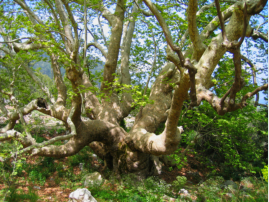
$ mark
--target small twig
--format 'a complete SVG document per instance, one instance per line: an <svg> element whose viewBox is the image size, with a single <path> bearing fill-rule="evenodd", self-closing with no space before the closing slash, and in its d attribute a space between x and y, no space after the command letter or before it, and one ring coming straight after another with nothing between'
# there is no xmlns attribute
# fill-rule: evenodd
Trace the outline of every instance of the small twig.
<svg viewBox="0 0 269 202"><path fill-rule="evenodd" d="M223 42L224 41L228 40L227 39L226 35L224 22L222 14L220 9L220 5L218 0L215 0L215 2L216 6L219 19L222 31Z"/></svg>
<svg viewBox="0 0 269 202"><path fill-rule="evenodd" d="M220 103L222 110L224 106L224 102L227 97L230 93L231 91L231 87L223 96L221 99L221 101Z"/></svg>
<svg viewBox="0 0 269 202"><path fill-rule="evenodd" d="M32 37L20 37L22 38L15 39L11 41L6 41L0 42L1 43L11 43L24 39L29 39Z"/></svg>

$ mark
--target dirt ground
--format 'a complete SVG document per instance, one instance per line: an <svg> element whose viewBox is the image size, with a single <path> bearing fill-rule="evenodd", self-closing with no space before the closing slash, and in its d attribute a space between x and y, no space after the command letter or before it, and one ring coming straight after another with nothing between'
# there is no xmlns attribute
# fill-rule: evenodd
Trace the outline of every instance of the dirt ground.
<svg viewBox="0 0 269 202"><path fill-rule="evenodd" d="M45 183L43 186L37 185L32 184L25 180L28 176L26 172L25 172L23 177L18 177L18 183L16 184L16 188L28 192L28 187L33 188L41 199L38 201L55 201L64 202L68 201L68 195L76 189L73 190L69 188L63 188L62 184L63 184L64 178L61 178L61 187L58 183L58 186L53 179L55 179L57 175L57 170L52 175L47 178ZM198 182L193 174L193 173L199 174L200 179L205 179L207 170L202 170L192 169L194 164L197 168L201 167L198 161L192 155L188 155L188 164L179 171L176 167L174 170L170 171L164 167L162 174L159 177L164 180L168 183L172 183L176 178L178 176L186 176L188 181L187 182L190 186ZM27 164L35 164L38 157L27 157ZM79 175L81 172L78 165L72 169L75 175ZM111 184L104 185L105 186L109 185L111 191L115 191L116 187ZM68 160L69 159L65 158L60 161L66 166ZM83 188L82 182L73 185ZM1 190L6 187L2 184L0 184L0 190ZM100 171L104 168L101 164L99 166ZM59 160L54 160L54 163L59 163ZM96 160L93 164L99 164Z"/></svg>

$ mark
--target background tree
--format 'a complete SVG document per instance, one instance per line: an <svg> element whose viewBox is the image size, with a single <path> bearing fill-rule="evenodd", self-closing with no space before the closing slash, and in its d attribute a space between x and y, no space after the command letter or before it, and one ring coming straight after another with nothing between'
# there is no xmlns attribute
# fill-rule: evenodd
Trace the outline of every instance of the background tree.
<svg viewBox="0 0 269 202"><path fill-rule="evenodd" d="M253 65L252 59L242 55L240 49L245 38L249 39L246 48L256 41L249 41L252 38L258 40L257 47L265 47L268 40L267 35L258 31L267 31L264 20L267 0L215 2L194 0L186 1L131 1L57 0L53 1L47 0L34 2L22 0L7 1L3 0L0 7L0 32L2 39L0 44L1 56L1 79L0 87L1 99L1 110L9 120L8 124L0 130L0 142L15 138L20 141L24 148L8 157L28 152L32 155L55 157L73 156L88 144L98 156L105 160L108 167L116 173L135 173L142 177L159 172L158 165L160 155L171 154L177 150L183 130L182 126L177 127L185 99L190 101L187 108L194 109L204 100L213 108L218 115L223 115L247 106L247 99L268 88L268 83L258 87L254 79L256 75L263 67ZM26 128L23 133L13 130L17 120L25 124L23 116L37 110L64 122L71 134L54 138L38 144ZM38 106L37 99L26 100L18 97L22 95L21 81L29 81L30 77L42 91L43 96L48 102L48 109ZM32 62L42 61L44 53L49 56L55 88L48 87L37 72L32 69ZM128 133L120 125L121 121L136 108L137 112L134 125ZM94 75L89 70L97 56L97 62L104 61L102 75ZM4 99L9 99L9 103L15 107L15 112L10 112L5 108ZM253 87L244 88L251 72L253 79ZM242 59L247 62L251 70L242 71ZM164 130L158 135L154 134L158 127L165 122ZM68 140L68 143L58 146L52 144L59 140ZM266 51L260 50L263 62L267 62ZM227 68L226 78L221 76L224 66ZM225 91L218 91L223 85L227 86ZM184 124L185 120L180 118L180 125ZM65 75L61 73L61 68L65 68ZM98 77L101 84L98 89ZM84 114L88 119L81 119Z"/></svg>

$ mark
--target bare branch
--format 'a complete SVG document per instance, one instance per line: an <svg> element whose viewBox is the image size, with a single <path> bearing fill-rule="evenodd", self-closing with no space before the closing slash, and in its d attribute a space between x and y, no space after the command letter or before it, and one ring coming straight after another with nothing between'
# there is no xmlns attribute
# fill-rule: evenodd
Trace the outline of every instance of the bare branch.
<svg viewBox="0 0 269 202"><path fill-rule="evenodd" d="M208 24L203 30L200 34L200 37L202 41L203 41L208 38L213 31L217 29L220 23L219 17L217 15L214 19L213 18L209 24L208 22ZM234 5L232 5L222 12L223 20L226 20L231 17L236 6Z"/></svg>
<svg viewBox="0 0 269 202"><path fill-rule="evenodd" d="M244 7L244 17L243 32L239 41L240 42L230 42L227 38L225 31L224 23L221 12L220 11L219 1L215 0L216 5L221 25L222 30L223 42L223 46L227 48L229 51L233 53L233 58L235 70L235 80L231 89L227 92L225 94L221 100L221 107L224 107L224 101L229 94L230 94L228 109L227 110L231 109L235 105L236 93L240 91L242 87L243 82L241 76L241 62L240 47L245 37L248 24L247 17L247 7L245 2Z"/></svg>
<svg viewBox="0 0 269 202"><path fill-rule="evenodd" d="M63 81L62 72L61 74L60 67L61 69L59 62L58 64L58 59L59 57L54 54L53 54L51 55L50 56L51 62L51 66L53 71L54 77L54 81L56 85L58 92L58 96L56 102L57 105L61 105L65 106L67 97L67 91L65 83Z"/></svg>
<svg viewBox="0 0 269 202"><path fill-rule="evenodd" d="M215 0L215 2L216 6L219 19L221 27L222 33L223 41L227 41L227 38L225 28L223 17L220 9L220 5L218 0Z"/></svg>
<svg viewBox="0 0 269 202"><path fill-rule="evenodd" d="M268 90L268 84L266 84L264 85L259 87L254 90L255 91L250 92L243 96L242 100L241 101L240 106L242 107L246 106L246 100L259 92L263 90Z"/></svg>
<svg viewBox="0 0 269 202"><path fill-rule="evenodd" d="M75 107L72 107L70 111L70 113L67 119L67 122L71 129L71 135L77 135L76 128L72 120L71 120L73 116L75 111Z"/></svg>
<svg viewBox="0 0 269 202"><path fill-rule="evenodd" d="M56 0L55 3L57 12L58 12L63 25L65 34L70 41L70 42L68 41L66 45L67 51L69 53L73 52L74 51L72 45L74 44L72 32L71 25L70 27L69 20L67 14L64 9L63 4L61 1L62 0Z"/></svg>
<svg viewBox="0 0 269 202"><path fill-rule="evenodd" d="M20 5L29 15L30 19L34 19L36 21L31 21L36 24L36 23L43 24L43 23L38 17L27 5L24 1L20 0L13 0Z"/></svg>
<svg viewBox="0 0 269 202"><path fill-rule="evenodd" d="M94 4L89 1L86 2L87 6L87 7L91 7L91 8L101 12L103 17L108 21L111 26L113 23L113 19L114 21L115 17L109 10L109 9L104 6L103 1L100 1L94 2ZM72 1L77 3L81 5L84 5L84 0L72 0Z"/></svg>
<svg viewBox="0 0 269 202"><path fill-rule="evenodd" d="M0 107L1 111L5 114L6 117L9 117L9 113L5 107L4 100L1 96L0 98Z"/></svg>
<svg viewBox="0 0 269 202"><path fill-rule="evenodd" d="M257 81L256 74L257 69L255 65L247 58L245 56L241 55L241 58L247 63L248 63L252 70L253 84L256 85L257 85ZM256 97L255 106L259 105L258 104L259 99L259 95L257 92Z"/></svg>
<svg viewBox="0 0 269 202"><path fill-rule="evenodd" d="M70 43L72 42L72 38L69 38L68 36L61 32L53 30L46 30L46 32L52 32L59 33L61 36L64 42L65 39L64 38L68 39ZM63 52L65 52L64 50Z"/></svg>
<svg viewBox="0 0 269 202"><path fill-rule="evenodd" d="M202 6L200 10L196 13L196 16L198 16L204 12L208 9L214 6L215 4L216 3L212 3L207 5Z"/></svg>
<svg viewBox="0 0 269 202"><path fill-rule="evenodd" d="M216 4L214 3L210 3L212 4L205 5L196 13L196 17L197 17L208 9L214 6ZM186 30L186 31L181 38L178 39L178 42L180 39L180 43L179 47L182 49L187 38L189 34L188 30Z"/></svg>
<svg viewBox="0 0 269 202"><path fill-rule="evenodd" d="M177 53L180 62L180 66L188 69L190 77L190 81L193 82L194 82L194 84L191 84L192 88L191 89L191 97L195 99L193 100L192 101L194 105L196 102L195 93L196 95L195 84L195 74L197 73L197 70L189 60L187 61L185 61L185 59L182 53L180 48L178 46L174 45L169 29L162 16L156 7L151 1L152 0L144 0L145 5L146 4L157 19L162 28L163 31L165 35L166 40L171 49ZM176 67L177 66L179 65L175 63Z"/></svg>
<svg viewBox="0 0 269 202"><path fill-rule="evenodd" d="M222 100L210 91L202 87L198 88L197 91L197 102L199 106L202 100L206 100L213 108L219 115L224 115L225 113L234 111L242 108L247 106L246 100L259 92L260 91L269 89L268 88L268 84L262 85L264 86L259 87L252 92L250 92L243 96L243 97L240 103L235 103L232 105L227 101L225 100L223 104L221 104Z"/></svg>
<svg viewBox="0 0 269 202"><path fill-rule="evenodd" d="M20 38L9 41L5 41L1 42L0 43L11 43L24 39L28 39L32 37L22 37Z"/></svg>
<svg viewBox="0 0 269 202"><path fill-rule="evenodd" d="M106 39L105 35L104 34L102 25L100 19L101 15L98 15L98 22L101 32L105 45L106 47L108 45Z"/></svg>
<svg viewBox="0 0 269 202"><path fill-rule="evenodd" d="M84 36L84 55L83 53L84 64L83 64L85 69L86 65L86 59L87 43L87 13L86 0L84 0L84 33L85 31Z"/></svg>
<svg viewBox="0 0 269 202"><path fill-rule="evenodd" d="M72 134L68 134L70 135L58 136L53 138L47 141L41 142L43 143L38 143L25 148L24 149L19 151L18 154L19 155L23 155L21 154L27 153L31 151L32 151L32 155L36 155L40 152L41 148L45 147L46 146L51 145L56 142L59 141L68 140L76 135ZM11 158L13 157L12 155Z"/></svg>
<svg viewBox="0 0 269 202"><path fill-rule="evenodd" d="M57 16L57 14L54 9L54 4L53 6L49 0L44 0L47 4L51 10L53 17L56 23L59 30L60 30L62 29L62 25L61 27L60 22ZM63 41L64 41L64 37L62 35L64 33L59 32L57 33L60 33Z"/></svg>
<svg viewBox="0 0 269 202"><path fill-rule="evenodd" d="M223 96L221 99L220 104L223 108L224 106L224 102L227 97L230 93L231 91L231 87Z"/></svg>
<svg viewBox="0 0 269 202"><path fill-rule="evenodd" d="M103 47L101 46L102 45L96 42L92 42L87 44L87 49L92 46L93 46L101 51L101 52L106 59L107 57L107 53Z"/></svg>
<svg viewBox="0 0 269 202"><path fill-rule="evenodd" d="M77 53L79 46L78 48L79 44L78 30L78 26L75 20L71 10L69 6L68 1L64 0L62 0L64 5L66 9L70 20L73 28L73 31L75 35L74 50L72 51L76 53L75 54Z"/></svg>
<svg viewBox="0 0 269 202"><path fill-rule="evenodd" d="M156 7L151 1L152 0L143 0L144 2L148 7L157 19L160 24L160 26L161 26L167 42L170 47L175 51L175 49L171 35L169 29L162 16ZM185 61L181 61L183 67L184 62Z"/></svg>
<svg viewBox="0 0 269 202"><path fill-rule="evenodd" d="M29 68L29 66L27 64L23 63L23 65L22 65L25 70L26 70L28 74L33 80L33 81L37 83L40 88L47 96L53 104L55 103L55 99L51 93L50 92L46 85L42 82L41 81L35 74L31 68Z"/></svg>
<svg viewBox="0 0 269 202"><path fill-rule="evenodd" d="M152 65L151 70L148 77L145 87L143 95L146 95L147 90L149 82L151 78L151 76L156 64L157 50L157 44L155 40L155 36L153 30L151 29L153 43L154 45L154 56ZM148 25L149 27L148 23L144 22Z"/></svg>
<svg viewBox="0 0 269 202"><path fill-rule="evenodd" d="M251 33L251 37L255 40L259 38L268 43L268 35L267 35L256 30L253 30L252 35Z"/></svg>
<svg viewBox="0 0 269 202"><path fill-rule="evenodd" d="M74 136L76 135L72 134L68 134L70 135L58 136L53 138L47 141L45 141L41 143L35 143L15 153L11 153L11 156L4 159L4 161L6 161L12 158L14 158L15 155L21 155L25 153L28 153L32 151L32 155L37 155L40 151L41 153L41 149L46 146L51 145L56 142L59 141L68 140ZM18 138L18 139L21 143L23 138L25 139L21 133L17 131L13 130L10 130L3 134L0 134L0 142L14 138ZM25 140L24 141L25 143Z"/></svg>
<svg viewBox="0 0 269 202"><path fill-rule="evenodd" d="M136 5L139 9L139 10L144 16L149 17L154 15L149 11L150 12L143 10L145 9L140 8L140 7L137 1L136 0L134 1Z"/></svg>

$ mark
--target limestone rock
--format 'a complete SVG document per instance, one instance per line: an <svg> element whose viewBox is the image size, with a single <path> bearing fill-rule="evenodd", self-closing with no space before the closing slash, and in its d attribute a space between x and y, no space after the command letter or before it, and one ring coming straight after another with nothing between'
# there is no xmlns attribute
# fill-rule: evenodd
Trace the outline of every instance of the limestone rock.
<svg viewBox="0 0 269 202"><path fill-rule="evenodd" d="M92 196L90 191L88 189L84 188L82 189L78 189L71 193L70 193L69 197L69 201L67 202L97 202L97 200Z"/></svg>
<svg viewBox="0 0 269 202"><path fill-rule="evenodd" d="M102 184L103 180L101 174L98 172L93 172L95 173L91 173L85 176L84 186L91 186L96 185L100 186Z"/></svg>
<svg viewBox="0 0 269 202"><path fill-rule="evenodd" d="M226 181L221 185L221 189L225 189L229 188L229 187L234 189L238 189L238 185L234 182L232 180L228 180Z"/></svg>

